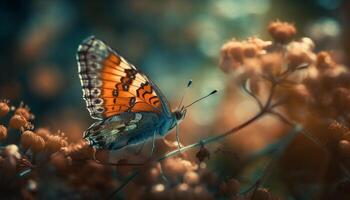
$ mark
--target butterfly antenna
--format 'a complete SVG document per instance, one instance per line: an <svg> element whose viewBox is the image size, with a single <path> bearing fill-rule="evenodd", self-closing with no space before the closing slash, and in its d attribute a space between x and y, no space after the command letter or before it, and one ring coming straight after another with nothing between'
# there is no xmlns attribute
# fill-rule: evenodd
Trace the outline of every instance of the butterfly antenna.
<svg viewBox="0 0 350 200"><path fill-rule="evenodd" d="M200 101L218 92L216 91L218 90L215 90L213 91L207 95L200 98L196 100L190 104L184 107L185 108L187 108Z"/></svg>
<svg viewBox="0 0 350 200"><path fill-rule="evenodd" d="M177 108L179 109L181 106L183 102L185 96L188 89L186 88L189 88L192 84L192 80L190 79L184 92L181 99L179 104Z"/></svg>

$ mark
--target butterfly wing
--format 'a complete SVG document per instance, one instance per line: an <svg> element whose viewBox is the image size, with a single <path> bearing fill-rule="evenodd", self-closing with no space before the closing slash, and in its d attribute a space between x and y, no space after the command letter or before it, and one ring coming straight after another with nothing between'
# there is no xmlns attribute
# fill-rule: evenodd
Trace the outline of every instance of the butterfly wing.
<svg viewBox="0 0 350 200"><path fill-rule="evenodd" d="M92 118L98 119L102 119L125 112L141 112L146 111L161 114L167 114L169 117L170 109L165 97L161 93L157 86L154 85L150 79L134 66L121 57L102 41L97 39L93 36L88 38L79 46L77 56L80 79L83 90L83 97L86 102L87 108Z"/></svg>
<svg viewBox="0 0 350 200"><path fill-rule="evenodd" d="M120 114L109 117L101 121L96 122L87 129L84 134L84 138L88 141L90 145L97 149L103 149L116 150L132 144L137 144L148 139L152 137L154 132L157 131L157 123L159 119L159 115L155 113L149 112L125 112Z"/></svg>

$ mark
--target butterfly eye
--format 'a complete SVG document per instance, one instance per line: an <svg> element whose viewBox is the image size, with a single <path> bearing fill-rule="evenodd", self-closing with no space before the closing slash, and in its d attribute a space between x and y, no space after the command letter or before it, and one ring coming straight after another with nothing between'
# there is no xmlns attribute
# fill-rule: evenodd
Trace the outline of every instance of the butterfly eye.
<svg viewBox="0 0 350 200"><path fill-rule="evenodd" d="M182 114L181 112L177 111L176 113L175 111L175 116L177 120L181 120L183 115Z"/></svg>

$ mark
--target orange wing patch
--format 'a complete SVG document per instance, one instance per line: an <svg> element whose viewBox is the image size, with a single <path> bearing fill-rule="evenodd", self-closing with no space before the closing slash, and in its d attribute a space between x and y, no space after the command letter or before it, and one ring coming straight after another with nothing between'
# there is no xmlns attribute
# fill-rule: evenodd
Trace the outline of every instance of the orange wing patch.
<svg viewBox="0 0 350 200"><path fill-rule="evenodd" d="M147 77L138 71L134 66L130 64L122 57L117 54L109 47L101 41L91 37L86 40L79 47L77 56L78 58L79 72L85 100L90 114L94 118L101 119L124 112L132 111L135 112L145 111L156 112L161 112L162 107L159 98L154 90Z"/></svg>

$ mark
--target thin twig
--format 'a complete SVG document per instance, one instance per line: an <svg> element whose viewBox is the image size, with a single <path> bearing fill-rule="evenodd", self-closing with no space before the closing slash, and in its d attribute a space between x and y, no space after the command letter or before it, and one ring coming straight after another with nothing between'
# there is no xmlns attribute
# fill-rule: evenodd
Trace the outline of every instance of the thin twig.
<svg viewBox="0 0 350 200"><path fill-rule="evenodd" d="M247 80L243 85L242 83L242 88L244 92L245 92L255 100L255 101L258 105L260 110L264 109L263 108L263 105L259 98L253 93L248 89L246 85L248 84L246 83L250 80Z"/></svg>
<svg viewBox="0 0 350 200"><path fill-rule="evenodd" d="M118 188L111 193L108 199L113 199L114 195L118 194L123 188L137 176L140 172L138 169L137 171L133 172Z"/></svg>

